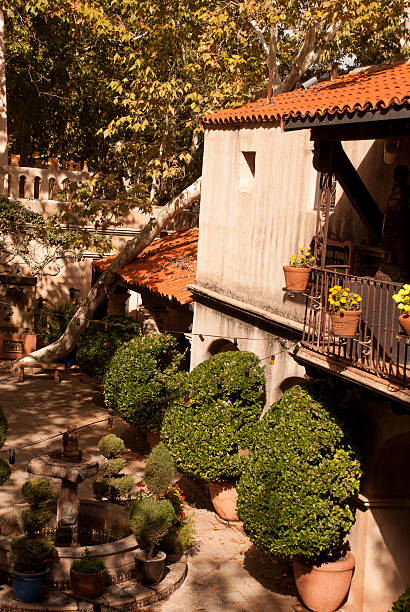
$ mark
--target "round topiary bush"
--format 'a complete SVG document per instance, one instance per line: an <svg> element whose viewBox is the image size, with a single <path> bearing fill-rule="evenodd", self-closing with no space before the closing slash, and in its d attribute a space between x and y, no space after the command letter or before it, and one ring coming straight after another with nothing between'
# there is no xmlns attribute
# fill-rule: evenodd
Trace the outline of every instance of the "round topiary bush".
<svg viewBox="0 0 410 612"><path fill-rule="evenodd" d="M170 486L175 469L172 455L164 444L161 443L152 449L146 463L144 474L144 480L149 492L154 495L165 494Z"/></svg>
<svg viewBox="0 0 410 612"><path fill-rule="evenodd" d="M188 376L186 396L175 401L166 412L160 438L165 442L172 454L177 468L186 474L208 480L234 480L238 479L247 460L238 454L238 449L248 449L252 447L257 426L265 401L264 386L265 376L258 357L252 353L239 351L219 353L197 366Z"/></svg>
<svg viewBox="0 0 410 612"><path fill-rule="evenodd" d="M177 349L177 342L173 336L156 334L137 338L120 346L111 361L104 379L104 395L106 404L122 417L129 423L149 431L154 431L160 428L164 410L172 399L180 394L186 375L178 369L183 356Z"/></svg>
<svg viewBox="0 0 410 612"><path fill-rule="evenodd" d="M247 534L258 547L276 557L291 559L299 558L320 563L326 560L333 560L343 553L343 541L354 522L354 499L359 490L361 471L359 457L348 441L332 404L332 398L322 383L312 383L303 388L295 386L290 389L269 409L260 423L253 452L238 484L238 513Z"/></svg>
<svg viewBox="0 0 410 612"><path fill-rule="evenodd" d="M116 316L112 315L106 317L101 321L92 322L87 329L82 332L78 341L76 358L79 365L82 370L92 377L102 379L115 352L121 344L130 340L140 333L140 329L135 320L125 316Z"/></svg>
<svg viewBox="0 0 410 612"><path fill-rule="evenodd" d="M114 434L108 434L99 439L98 447L102 455L108 459L114 458L123 452L125 445L123 440Z"/></svg>
<svg viewBox="0 0 410 612"><path fill-rule="evenodd" d="M27 480L23 485L21 490L23 497L28 504L34 508L38 508L41 503L46 501L52 497L52 489L50 484L48 480L44 478L39 478L35 477Z"/></svg>

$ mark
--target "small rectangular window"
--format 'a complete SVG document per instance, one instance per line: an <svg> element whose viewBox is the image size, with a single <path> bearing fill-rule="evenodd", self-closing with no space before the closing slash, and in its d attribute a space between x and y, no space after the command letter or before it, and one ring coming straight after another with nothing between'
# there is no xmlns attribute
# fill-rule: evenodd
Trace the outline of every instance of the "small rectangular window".
<svg viewBox="0 0 410 612"><path fill-rule="evenodd" d="M240 191L252 192L254 187L255 177L256 152L252 151L242 151L241 154L239 172L240 170L239 183L239 187Z"/></svg>

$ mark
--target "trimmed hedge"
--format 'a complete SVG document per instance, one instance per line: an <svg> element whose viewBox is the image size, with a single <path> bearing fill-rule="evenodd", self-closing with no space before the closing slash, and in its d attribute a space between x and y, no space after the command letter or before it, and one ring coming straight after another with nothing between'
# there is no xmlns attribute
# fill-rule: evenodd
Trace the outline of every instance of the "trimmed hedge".
<svg viewBox="0 0 410 612"><path fill-rule="evenodd" d="M104 498L108 498L115 503L120 503L120 500L130 495L134 482L132 475L119 473L126 467L126 459L119 456L123 451L125 447L124 441L113 433L104 436L99 440L98 447L102 455L108 459L108 463L104 477L99 478L93 482L93 491L97 500Z"/></svg>
<svg viewBox="0 0 410 612"><path fill-rule="evenodd" d="M345 431L339 423L339 415L334 414L331 396L324 383L312 383L303 388L295 386L288 390L266 413L260 424L253 452L238 484L238 513L247 534L258 547L276 557L291 559L299 558L320 562L337 558L343 551L343 541L354 522L354 499L359 490L361 474L360 462L357 455L345 437Z"/></svg>
<svg viewBox="0 0 410 612"><path fill-rule="evenodd" d="M156 334L137 338L120 346L112 359L104 379L104 395L107 406L111 408L130 424L149 431L154 431L160 429L164 411L171 400L180 394L186 375L178 369L183 356L177 349L177 342L173 336Z"/></svg>
<svg viewBox="0 0 410 612"><path fill-rule="evenodd" d="M257 356L252 353L236 351L217 354L199 365L188 375L187 396L176 400L166 412L160 438L166 443L172 454L177 468L186 474L206 480L238 480L247 461L237 450L252 448L256 430L265 402L264 384L265 380L264 371Z"/></svg>
<svg viewBox="0 0 410 612"><path fill-rule="evenodd" d="M127 342L141 333L137 322L129 317L123 316L112 315L106 317L101 321L91 322L88 328L81 333L77 345L77 350L76 359L81 369L89 375L98 379L102 379L116 350L125 342Z"/></svg>

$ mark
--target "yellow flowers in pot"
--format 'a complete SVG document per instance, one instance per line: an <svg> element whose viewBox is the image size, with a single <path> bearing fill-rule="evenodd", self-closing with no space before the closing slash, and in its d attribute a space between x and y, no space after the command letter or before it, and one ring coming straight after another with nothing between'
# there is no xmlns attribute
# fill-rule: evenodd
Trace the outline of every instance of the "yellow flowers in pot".
<svg viewBox="0 0 410 612"><path fill-rule="evenodd" d="M398 293L393 295L392 298L396 303L398 308L399 309L406 313L410 313L410 284L404 284L402 288L400 289Z"/></svg>
<svg viewBox="0 0 410 612"><path fill-rule="evenodd" d="M311 248L307 247L305 248L301 247L297 253L292 255L291 260L289 265L292 267L301 268L305 268L313 266L315 263L315 259L311 252Z"/></svg>
<svg viewBox="0 0 410 612"><path fill-rule="evenodd" d="M339 285L335 285L330 290L328 299L330 312L335 313L343 313L349 311L361 310L360 309L362 298L358 294L351 292L350 288Z"/></svg>

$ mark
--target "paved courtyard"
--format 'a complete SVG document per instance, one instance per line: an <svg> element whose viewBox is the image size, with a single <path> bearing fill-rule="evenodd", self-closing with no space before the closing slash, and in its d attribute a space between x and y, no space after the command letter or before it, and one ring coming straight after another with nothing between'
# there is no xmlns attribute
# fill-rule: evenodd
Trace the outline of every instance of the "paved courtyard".
<svg viewBox="0 0 410 612"><path fill-rule="evenodd" d="M197 532L194 549L188 560L188 575L182 587L167 600L153 605L148 609L154 612L188 612L199 610L210 612L292 612L305 609L297 601L289 567L279 565L255 549L248 539L236 529L221 522L212 511L207 493L195 484L182 477L179 482L191 504L190 510L195 520ZM0 373L0 405L9 420L9 434L4 449L12 448L16 449L16 462L12 469L11 479L0 490L0 508L13 505L21 500L20 487L27 477L26 466L32 457L45 451L57 449L61 444L61 438L42 442L22 450L17 448L64 431L66 424L74 424L78 427L107 418L108 414L105 408L97 385L81 373L72 371L65 373L61 384L55 384L49 374L28 375L24 383L17 383L15 373ZM113 432L125 439L128 458L127 471L140 478L148 448L142 436L132 428L114 418ZM87 427L80 431L80 448L96 451L99 438L107 433L106 422ZM80 487L80 498L93 497L90 482L85 482ZM58 493L59 480L52 484ZM8 458L8 451L0 456Z"/></svg>

